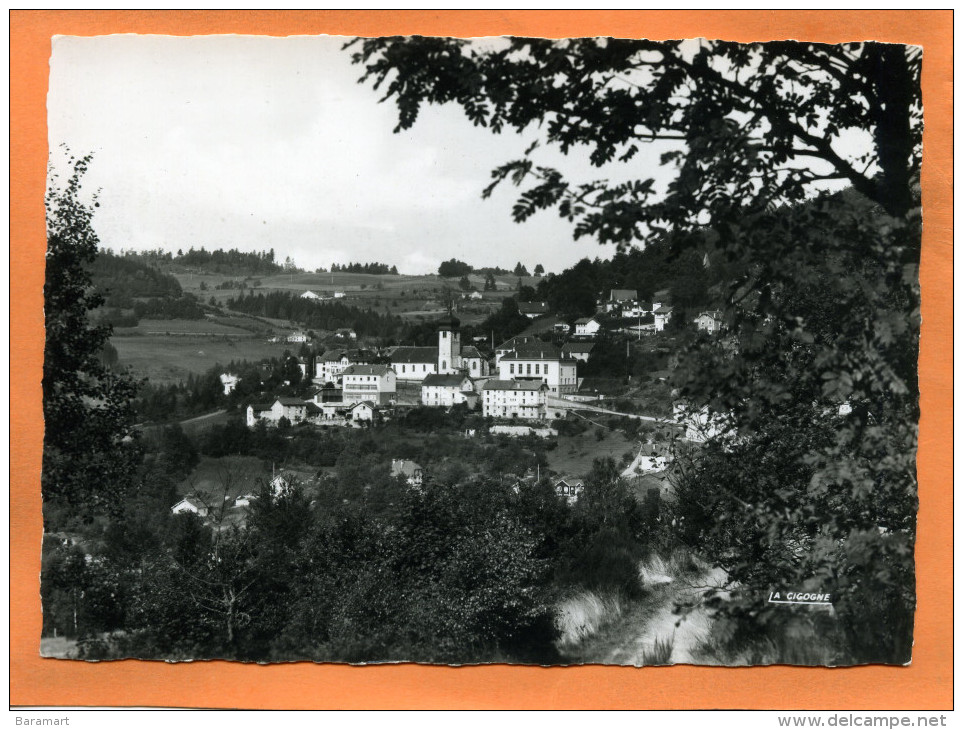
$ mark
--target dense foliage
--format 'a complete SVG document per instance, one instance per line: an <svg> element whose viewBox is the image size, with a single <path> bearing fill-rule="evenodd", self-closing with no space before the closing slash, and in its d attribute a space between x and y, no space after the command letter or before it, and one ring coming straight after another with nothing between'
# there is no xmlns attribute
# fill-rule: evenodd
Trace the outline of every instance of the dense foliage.
<svg viewBox="0 0 963 730"><path fill-rule="evenodd" d="M110 326L89 324L89 313L103 303L103 296L94 288L89 266L97 254L98 239L91 225L93 207L82 200L81 181L91 158L70 159L71 173L61 187L56 176L52 174L46 198L47 245L44 308L46 335L42 387L45 431L41 483L45 502L72 505L83 516L117 508L132 486L134 466L139 458L134 431L131 400L137 384L122 372L113 371L102 356L110 336Z"/></svg>
<svg viewBox="0 0 963 730"><path fill-rule="evenodd" d="M524 187L511 213L521 223L541 209L554 209L573 224L575 238L588 234L603 243L665 245L688 266L671 294L686 307L717 298L733 337L696 342L676 376L696 415L718 427L701 452L681 454L680 509L687 536L732 580L733 599L716 605L744 633L779 615L760 605L760 597L775 586L820 587L837 597L836 609L851 651L846 660L906 662L910 653L914 599L912 546L915 532L916 362L919 320L920 172L922 155L921 48L879 43L828 45L784 41L749 45L701 39L665 42L606 38L550 39L512 38L484 45L457 38L358 38L352 60L364 66L364 78L398 104L398 132L415 124L422 103L459 105L473 125L523 132L538 124L540 135L521 158L496 167L484 197L503 181ZM539 142L555 145L564 153L585 145L593 164L625 163L618 180L571 181L537 161ZM552 303L568 307L568 316L587 312L603 281L592 281L590 261ZM658 158L669 185L657 185L649 163L638 165L643 149ZM727 267L715 281L698 273L693 256ZM643 269L623 283L651 294ZM829 183L848 193L812 200ZM629 253L620 263L630 269L642 255Z"/></svg>

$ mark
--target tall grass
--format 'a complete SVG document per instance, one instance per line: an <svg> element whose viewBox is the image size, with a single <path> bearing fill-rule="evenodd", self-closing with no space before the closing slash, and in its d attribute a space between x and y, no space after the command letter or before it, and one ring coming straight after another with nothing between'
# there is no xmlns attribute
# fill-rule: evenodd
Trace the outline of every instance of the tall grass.
<svg viewBox="0 0 963 730"><path fill-rule="evenodd" d="M583 591L563 601L559 606L556 615L556 624L559 634L558 647L573 646L595 633L605 625L621 617L623 610L623 599L617 594L599 594L593 591Z"/></svg>
<svg viewBox="0 0 963 730"><path fill-rule="evenodd" d="M654 641L652 648L643 652L641 666L664 666L670 664L673 650L673 638L659 638Z"/></svg>

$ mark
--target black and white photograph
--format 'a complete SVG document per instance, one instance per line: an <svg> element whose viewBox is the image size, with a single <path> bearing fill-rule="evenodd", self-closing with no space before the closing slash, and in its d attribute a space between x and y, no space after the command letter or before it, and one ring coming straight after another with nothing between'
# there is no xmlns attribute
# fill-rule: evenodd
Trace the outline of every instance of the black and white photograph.
<svg viewBox="0 0 963 730"><path fill-rule="evenodd" d="M189 661L658 666L909 665L913 659L919 396L923 48L862 40L836 45L797 41L742 43L705 39L479 37L181 36L121 34L52 38L47 103L46 267L44 280L42 632L39 654L49 661Z"/></svg>

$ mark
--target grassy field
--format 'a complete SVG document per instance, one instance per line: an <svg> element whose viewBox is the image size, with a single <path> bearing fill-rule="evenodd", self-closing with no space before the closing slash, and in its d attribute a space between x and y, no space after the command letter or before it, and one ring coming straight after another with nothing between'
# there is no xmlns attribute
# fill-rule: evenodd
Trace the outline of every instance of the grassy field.
<svg viewBox="0 0 963 730"><path fill-rule="evenodd" d="M605 435L602 440L598 440L594 426L584 432L575 436L559 436L557 448L547 453L549 467L561 475L582 477L591 471L593 461L597 458L610 457L618 464L626 453L630 451L634 454L638 449L638 443L630 441L620 432L603 428Z"/></svg>
<svg viewBox="0 0 963 730"><path fill-rule="evenodd" d="M148 377L153 385L183 382L189 374L202 374L217 363L226 365L233 360L259 361L264 358L280 357L286 350L296 351L299 345L286 343L270 343L263 339L252 337L246 332L244 337L237 337L221 335L213 337L184 337L160 335L130 336L115 336L111 340L118 352L121 365L130 367L136 377Z"/></svg>
<svg viewBox="0 0 963 730"><path fill-rule="evenodd" d="M256 492L261 484L270 482L272 475L271 465L258 458L250 456L230 456L218 458L203 457L191 475L179 485L179 492L183 495L195 492L220 495L226 490L227 495L233 497ZM281 468L278 464L275 473L295 476L304 484L308 484L313 478L315 471L307 471L300 469Z"/></svg>
<svg viewBox="0 0 963 730"><path fill-rule="evenodd" d="M114 333L115 337L143 335L164 335L168 334L199 335L211 334L222 335L232 335L242 337L252 336L252 332L248 329L208 319L194 320L172 320L142 319L137 327L115 328Z"/></svg>

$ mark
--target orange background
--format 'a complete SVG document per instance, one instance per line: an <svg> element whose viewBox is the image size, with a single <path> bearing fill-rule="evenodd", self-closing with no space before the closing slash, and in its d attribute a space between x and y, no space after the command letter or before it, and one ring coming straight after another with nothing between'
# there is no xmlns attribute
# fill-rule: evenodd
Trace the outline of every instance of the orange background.
<svg viewBox="0 0 963 730"><path fill-rule="evenodd" d="M812 709L949 709L952 705L952 11L833 11L804 11L12 11L10 15L11 207L11 492L10 501L11 569L10 703L16 705L175 706L259 708L552 708L694 709L709 708ZM925 119L923 182L924 230L921 275L923 296L920 370L921 406L919 453L918 607L913 661L911 667L865 667L848 669L671 667L646 669L596 666L565 668L493 666L456 668L403 665L360 667L302 664L255 666L218 661L176 665L132 660L97 664L40 658L39 550L42 530L39 478L42 440L41 375L43 348L42 286L45 237L43 201L47 152L45 113L51 35L106 35L106 33L295 35L299 34L382 35L386 34L580 36L607 35L661 39L700 36L746 42L789 38L834 43L869 39L922 45Z"/></svg>

